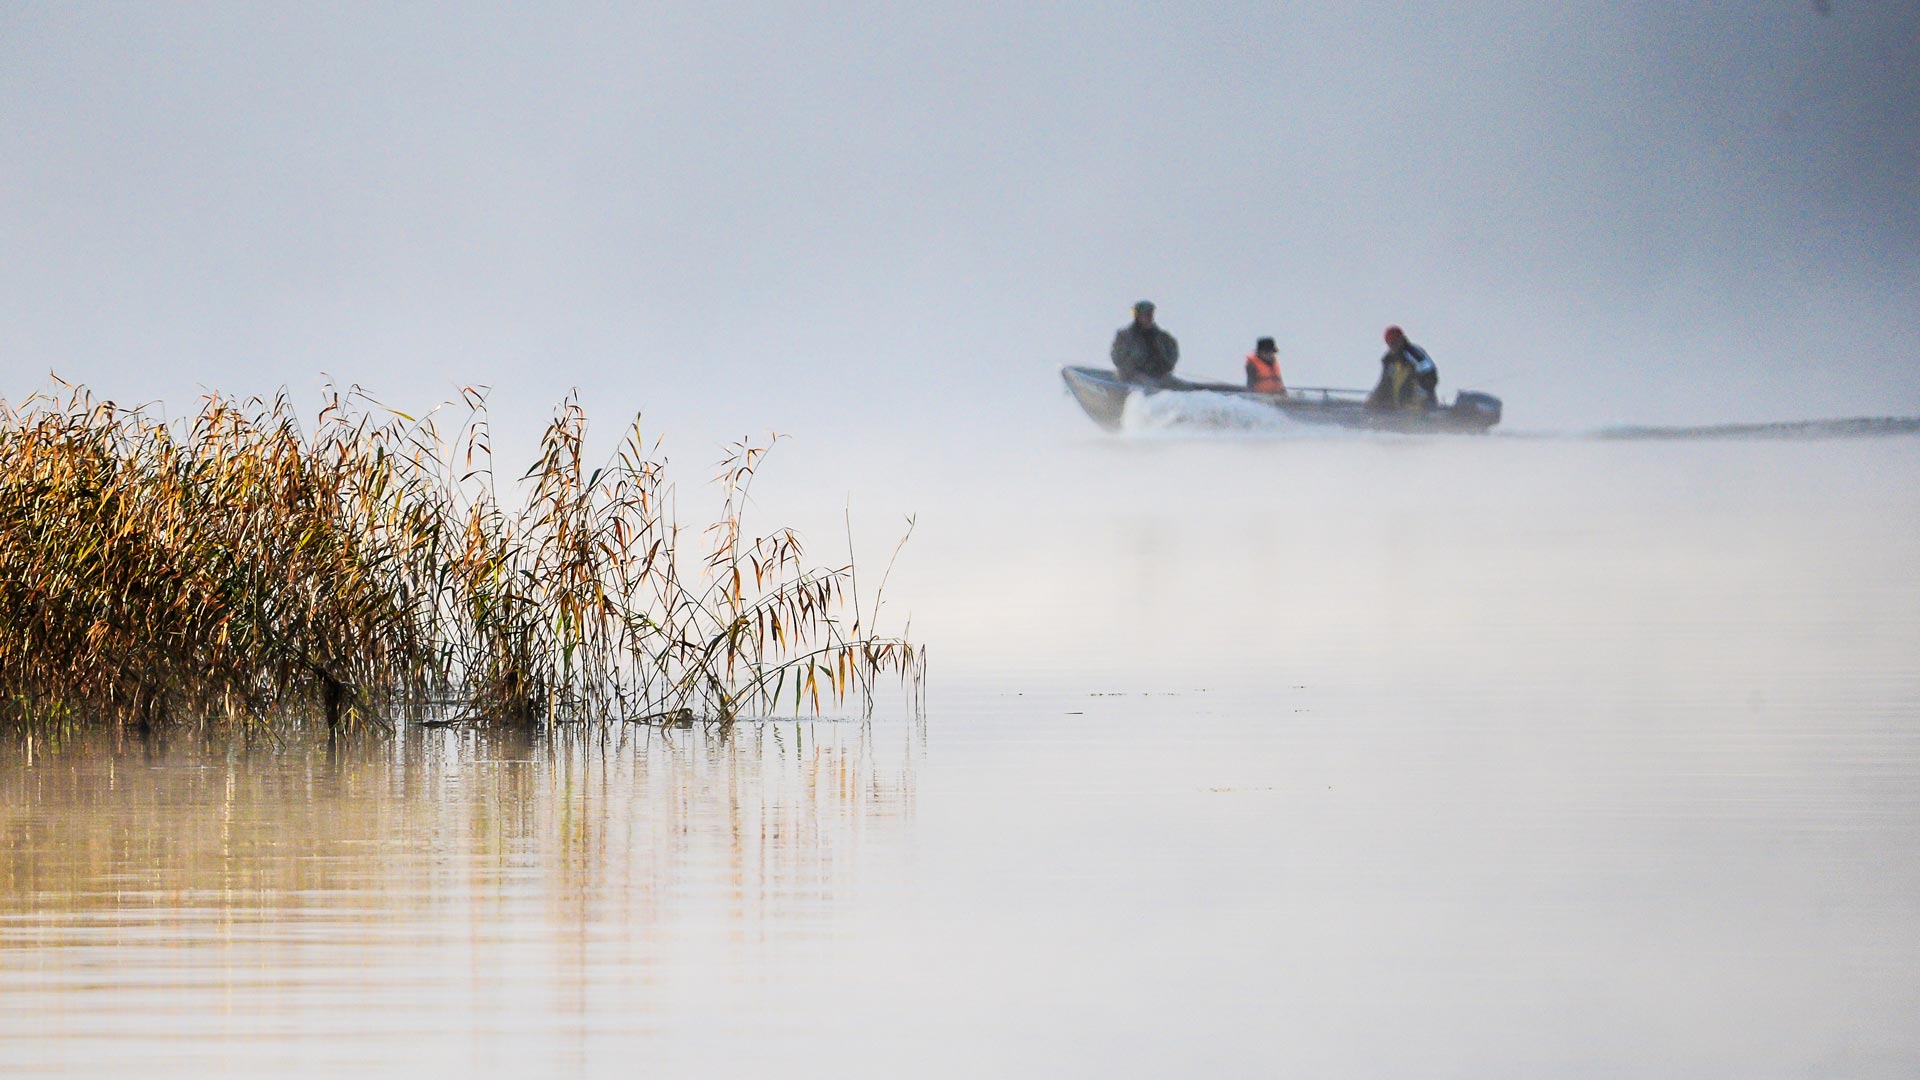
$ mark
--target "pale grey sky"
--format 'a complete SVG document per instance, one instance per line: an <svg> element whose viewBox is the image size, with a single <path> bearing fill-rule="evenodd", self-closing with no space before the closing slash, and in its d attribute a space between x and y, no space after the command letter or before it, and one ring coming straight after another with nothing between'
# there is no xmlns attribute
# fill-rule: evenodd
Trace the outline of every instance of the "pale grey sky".
<svg viewBox="0 0 1920 1080"><path fill-rule="evenodd" d="M11 398L55 370L121 400L162 397L181 408L198 387L312 394L323 370L417 404L464 382L495 384L503 407L537 416L574 385L603 416L642 407L668 433L783 432L940 449L943 440L1084 424L1057 393L1058 365L1099 361L1132 300L1151 295L1184 345L1183 374L1231 377L1254 336L1277 336L1293 383L1365 384L1373 375L1380 326L1399 321L1438 357L1447 383L1495 389L1517 427L1920 412L1912 343L1920 339L1920 3L1756 0L1747 3L1151 4L678 4L579 6L0 3L0 331Z"/></svg>

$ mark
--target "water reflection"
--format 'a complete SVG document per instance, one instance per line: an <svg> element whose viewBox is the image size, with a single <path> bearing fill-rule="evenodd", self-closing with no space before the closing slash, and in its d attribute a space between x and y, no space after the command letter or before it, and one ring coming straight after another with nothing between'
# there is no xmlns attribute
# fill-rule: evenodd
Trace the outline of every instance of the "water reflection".
<svg viewBox="0 0 1920 1080"><path fill-rule="evenodd" d="M586 1039L645 1033L782 963L831 950L868 849L897 844L913 818L918 731L910 725L819 723L745 724L732 731L578 730L521 742L457 732L408 732L392 743L266 745L94 737L53 743L18 738L0 780L0 1063L36 1072L338 1071L422 1058L495 1069L504 1053L585 1064Z"/></svg>

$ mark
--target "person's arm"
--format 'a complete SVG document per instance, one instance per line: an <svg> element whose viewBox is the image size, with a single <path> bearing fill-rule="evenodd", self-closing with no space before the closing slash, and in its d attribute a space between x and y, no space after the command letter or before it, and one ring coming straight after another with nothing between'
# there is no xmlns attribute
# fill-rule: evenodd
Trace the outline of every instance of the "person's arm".
<svg viewBox="0 0 1920 1080"><path fill-rule="evenodd" d="M1380 378L1366 400L1368 406L1378 408L1391 404L1390 397L1391 388L1392 352L1382 357Z"/></svg>

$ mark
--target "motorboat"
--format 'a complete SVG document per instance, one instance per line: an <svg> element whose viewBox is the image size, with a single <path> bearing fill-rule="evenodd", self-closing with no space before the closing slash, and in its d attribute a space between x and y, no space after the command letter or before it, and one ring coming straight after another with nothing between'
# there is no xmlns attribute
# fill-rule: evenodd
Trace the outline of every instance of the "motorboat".
<svg viewBox="0 0 1920 1080"><path fill-rule="evenodd" d="M1273 409L1292 420L1367 430L1408 433L1441 432L1483 433L1499 422L1503 409L1499 397L1475 391L1462 391L1449 403L1416 409L1368 407L1368 391L1316 387L1290 388L1283 394L1255 391L1236 384L1192 382L1171 377L1151 380L1127 380L1111 369L1071 366L1062 369L1062 378L1072 395L1089 417L1108 431L1120 430L1127 401L1133 395L1200 394L1219 395Z"/></svg>

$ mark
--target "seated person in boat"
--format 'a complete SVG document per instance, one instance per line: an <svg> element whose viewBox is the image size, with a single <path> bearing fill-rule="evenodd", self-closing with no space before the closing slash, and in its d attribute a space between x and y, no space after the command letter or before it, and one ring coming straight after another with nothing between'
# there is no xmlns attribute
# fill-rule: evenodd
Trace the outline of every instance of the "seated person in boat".
<svg viewBox="0 0 1920 1080"><path fill-rule="evenodd" d="M1246 357L1245 368L1248 390L1284 396L1286 392L1277 362L1277 347L1273 338L1264 337L1257 340L1255 351Z"/></svg>
<svg viewBox="0 0 1920 1080"><path fill-rule="evenodd" d="M1427 353L1408 339L1398 325L1386 328L1385 339L1388 349L1381 359L1382 369L1379 381L1367 399L1367 405L1372 408L1389 409L1423 409L1437 407L1437 368Z"/></svg>
<svg viewBox="0 0 1920 1080"><path fill-rule="evenodd" d="M1133 322L1117 331L1111 349L1111 361L1122 379L1131 382L1161 383L1169 379L1178 359L1178 345L1173 336L1156 325L1154 320L1155 304L1143 299L1133 307Z"/></svg>

